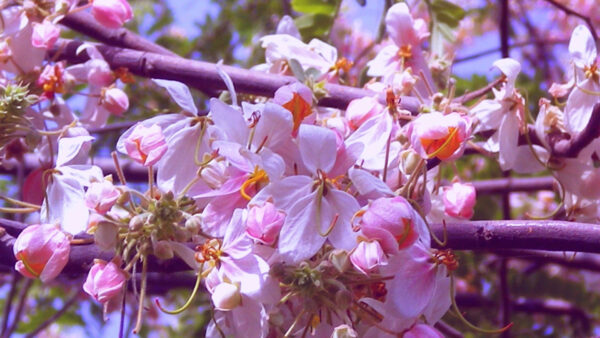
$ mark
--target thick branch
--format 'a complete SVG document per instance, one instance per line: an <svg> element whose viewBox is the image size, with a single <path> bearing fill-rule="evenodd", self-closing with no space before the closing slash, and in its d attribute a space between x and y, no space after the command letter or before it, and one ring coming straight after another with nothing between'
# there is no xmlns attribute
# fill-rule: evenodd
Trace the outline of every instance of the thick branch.
<svg viewBox="0 0 600 338"><path fill-rule="evenodd" d="M146 52L103 45L97 47L112 68L126 67L134 74L145 77L180 81L194 88L202 90L225 90L226 86L219 75L215 64ZM277 89L283 86L297 81L294 77L257 72L225 65L221 68L230 76L237 91L243 93L272 97ZM329 95L319 101L319 105L324 106L345 109L351 100L368 96L376 96L375 92L357 88L333 84L327 84L325 87ZM60 40L54 49L54 53L59 53L58 58L74 63L86 62L87 57L76 54L77 47L82 43L74 41ZM417 99L412 97L402 97L400 107L414 113L418 111L419 103Z"/></svg>
<svg viewBox="0 0 600 338"><path fill-rule="evenodd" d="M559 221L539 221L511 220L509 221L478 221L447 224L448 248L459 250L521 249L535 249L553 251L570 251L600 253L600 225ZM113 253L100 251L95 245L72 246L69 263L63 273L67 275L79 275L88 271L95 258L110 260ZM159 271L166 272L182 271L190 269L179 259L160 261L156 259L150 261L149 271ZM14 237L7 233L0 238L0 257L4 257L0 265L14 266L15 259L11 249L14 242ZM439 239L443 237L444 227L440 224L433 224L432 229ZM17 231L14 225L11 233Z"/></svg>
<svg viewBox="0 0 600 338"><path fill-rule="evenodd" d="M113 29L107 29L96 21L93 16L85 12L80 12L66 15L59 23L74 30L97 40L108 45L119 47L132 49L176 57L177 54L161 46L147 40L125 28Z"/></svg>

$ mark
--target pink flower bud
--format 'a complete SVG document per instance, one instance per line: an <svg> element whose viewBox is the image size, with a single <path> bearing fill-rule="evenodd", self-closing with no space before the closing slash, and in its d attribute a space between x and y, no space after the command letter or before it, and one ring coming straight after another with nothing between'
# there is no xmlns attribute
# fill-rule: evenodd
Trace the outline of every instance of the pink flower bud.
<svg viewBox="0 0 600 338"><path fill-rule="evenodd" d="M113 297L120 293L127 278L126 272L121 269L114 263L96 259L91 269L83 286L84 291L94 298L97 301L101 303L106 303Z"/></svg>
<svg viewBox="0 0 600 338"><path fill-rule="evenodd" d="M155 124L149 127L145 127L143 124L138 124L126 140L124 146L129 156L134 160L148 167L158 162L167 150L167 146L161 127Z"/></svg>
<svg viewBox="0 0 600 338"><path fill-rule="evenodd" d="M93 0L92 5L92 14L99 23L109 28L119 28L126 22L133 18L133 13L130 6L126 0Z"/></svg>
<svg viewBox="0 0 600 338"><path fill-rule="evenodd" d="M267 245L272 245L275 241L284 222L285 218L285 214L281 211L276 209L274 205L268 201L262 206L254 206L249 209L246 225L246 232L248 236Z"/></svg>
<svg viewBox="0 0 600 338"><path fill-rule="evenodd" d="M109 211L116 202L120 195L119 190L115 188L113 184L109 181L104 181L100 182L95 182L90 185L85 195L85 202L87 207L94 210L100 214L104 214Z"/></svg>
<svg viewBox="0 0 600 338"><path fill-rule="evenodd" d="M468 219L472 217L474 212L473 208L476 202L476 192L474 186L471 184L464 184L456 182L449 187L444 187L443 196L444 207L447 214L453 217Z"/></svg>
<svg viewBox="0 0 600 338"><path fill-rule="evenodd" d="M361 241L350 255L350 260L356 269L366 275L370 275L368 274L379 265L387 265L387 258L381 246L378 241Z"/></svg>
<svg viewBox="0 0 600 338"><path fill-rule="evenodd" d="M352 100L349 104L346 110L346 117L349 123L350 127L354 130L361 126L365 122L372 117L377 115L381 113L384 108L375 98L371 97L364 97L364 98Z"/></svg>
<svg viewBox="0 0 600 338"><path fill-rule="evenodd" d="M41 23L33 23L33 31L31 40L33 47L48 49L52 48L54 44L57 40L60 34L60 29L58 26L47 20L45 20Z"/></svg>
<svg viewBox="0 0 600 338"><path fill-rule="evenodd" d="M124 91L118 88L108 88L104 93L102 102L102 106L112 114L117 116L121 116L129 107L129 101L127 96Z"/></svg>
<svg viewBox="0 0 600 338"><path fill-rule="evenodd" d="M462 154L465 142L468 137L467 130L467 122L462 116L457 113L453 113L446 115L436 112L421 114L419 117L412 121L409 127L408 133L412 147L422 158L427 159L436 157L442 160L454 159Z"/></svg>
<svg viewBox="0 0 600 338"><path fill-rule="evenodd" d="M415 213L411 206L403 197L398 196L393 198L380 198L373 201L365 212L362 217L361 226L362 233L366 238L379 241L384 251L389 254L395 254L400 250L411 246L418 238L418 234L415 229Z"/></svg>
<svg viewBox="0 0 600 338"><path fill-rule="evenodd" d="M232 310L238 306L242 304L242 299L239 287L235 285L230 283L222 282L215 287L211 297L216 309L223 311L228 311Z"/></svg>
<svg viewBox="0 0 600 338"><path fill-rule="evenodd" d="M31 278L39 278L45 283L55 278L62 270L66 265L69 259L70 247L70 243L69 239L56 225L48 224L36 225L31 225L21 232L14 244L13 251L15 256L18 261L15 265L15 269L25 276Z"/></svg>
<svg viewBox="0 0 600 338"><path fill-rule="evenodd" d="M276 91L274 95L274 102L282 106L293 114L293 135L297 135L298 129L303 120L312 113L312 92L308 87L298 82L296 82L289 85L283 86Z"/></svg>

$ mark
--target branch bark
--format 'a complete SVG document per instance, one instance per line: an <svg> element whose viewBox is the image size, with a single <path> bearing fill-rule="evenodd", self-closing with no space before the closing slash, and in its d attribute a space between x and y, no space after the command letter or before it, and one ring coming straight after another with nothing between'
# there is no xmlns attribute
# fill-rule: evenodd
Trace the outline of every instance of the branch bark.
<svg viewBox="0 0 600 338"><path fill-rule="evenodd" d="M445 248L457 250L529 249L533 249L553 251L570 251L600 253L600 225L560 221L541 221L511 220L509 221L467 221L459 223L448 223L446 228L448 239L448 243ZM73 276L80 275L87 272L96 257L109 261L113 257L111 252L103 252L94 245L80 245L71 247L70 261L63 271L64 275ZM1 261L0 265L14 266L15 259L11 249L18 229L17 222L11 222L12 226L0 239L0 253L5 259ZM163 261L156 259L150 259L149 271L173 272L189 270L188 266L179 259L174 259ZM432 229L438 238L443 238L444 228L442 224L432 224ZM23 223L20 228L25 228Z"/></svg>
<svg viewBox="0 0 600 338"><path fill-rule="evenodd" d="M223 90L227 89L224 82L219 75L215 64L146 52L103 45L97 45L98 49L112 68L126 67L133 74L148 78L155 78L179 81L184 83L191 87L205 91ZM264 73L223 65L222 69L230 76L237 92L272 97L277 89L282 86L298 81L293 77ZM321 99L318 104L322 106L345 109L351 100L369 96L376 96L375 92L363 89L333 84L324 85L329 95ZM82 55L77 55L76 51L81 42L65 40L59 40L51 52L54 56L72 63L78 63L85 62L88 58ZM400 107L416 114L420 105L417 99L413 97L402 97ZM380 98L381 102L385 104L384 99Z"/></svg>
<svg viewBox="0 0 600 338"><path fill-rule="evenodd" d="M596 103L593 108L588 124L581 132L570 139L566 139L559 136L560 138L555 140L551 140L552 150L552 155L559 157L566 157L573 158L577 157L580 151L588 145L595 139L600 136L600 103Z"/></svg>

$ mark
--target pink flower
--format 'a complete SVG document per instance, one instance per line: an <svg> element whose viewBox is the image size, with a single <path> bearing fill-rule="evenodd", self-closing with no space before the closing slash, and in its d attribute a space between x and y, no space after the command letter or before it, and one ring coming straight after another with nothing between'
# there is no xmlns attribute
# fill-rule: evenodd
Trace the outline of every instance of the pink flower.
<svg viewBox="0 0 600 338"><path fill-rule="evenodd" d="M464 184L456 182L450 187L444 187L443 200L446 214L455 217L467 219L471 218L473 215L473 210L476 200L476 192L474 186L471 184Z"/></svg>
<svg viewBox="0 0 600 338"><path fill-rule="evenodd" d="M398 196L393 198L378 198L372 202L362 216L361 227L363 235L369 239L375 239L379 241L384 251L389 254L393 254L412 245L419 238L419 233L415 226L415 220L416 216L414 211L410 205L403 197Z"/></svg>
<svg viewBox="0 0 600 338"><path fill-rule="evenodd" d="M255 206L251 207L248 213L246 224L246 232L248 236L261 242L267 245L270 245L274 243L285 220L285 214L281 211L275 208L273 204L269 202L265 202L264 206Z"/></svg>
<svg viewBox="0 0 600 338"><path fill-rule="evenodd" d="M436 157L442 160L446 160L453 159L461 155L464 149L465 142L468 137L467 130L467 122L462 116L457 113L453 113L446 115L436 112L422 114L410 124L408 132L412 147L422 157L426 159Z"/></svg>
<svg viewBox="0 0 600 338"><path fill-rule="evenodd" d="M242 305L242 297L239 286L226 282L222 282L215 287L212 293L211 297L216 309L223 311L229 311L241 305Z"/></svg>
<svg viewBox="0 0 600 338"><path fill-rule="evenodd" d="M146 166L150 166L158 162L167 150L167 146L161 127L155 124L149 127L145 127L143 124L138 124L126 140L124 146L129 156L134 160Z"/></svg>
<svg viewBox="0 0 600 338"><path fill-rule="evenodd" d="M410 330L406 331L403 336L405 338L421 338L425 337L432 338L442 338L444 337L441 333L431 326L424 324L418 324L413 326Z"/></svg>
<svg viewBox="0 0 600 338"><path fill-rule="evenodd" d="M87 207L94 210L100 214L104 214L109 211L116 202L120 195L119 189L116 189L112 183L108 181L103 181L101 182L95 182L91 184L87 191L85 195L85 200Z"/></svg>
<svg viewBox="0 0 600 338"><path fill-rule="evenodd" d="M126 0L94 0L92 3L92 14L99 23L109 28L119 28L126 22L133 18L132 9Z"/></svg>
<svg viewBox="0 0 600 338"><path fill-rule="evenodd" d="M66 265L69 259L70 247L70 243L69 239L57 226L50 224L32 225L21 232L16 241L13 248L14 254L18 261L15 265L15 269L25 276L31 278L39 278L45 283L55 278L62 270Z"/></svg>
<svg viewBox="0 0 600 338"><path fill-rule="evenodd" d="M33 23L33 31L31 41L33 46L39 48L50 49L54 44L57 40L60 34L60 29L58 26L47 20L45 20L41 23Z"/></svg>
<svg viewBox="0 0 600 338"><path fill-rule="evenodd" d="M366 275L378 266L381 265L387 265L387 258L382 248L378 241L361 241L353 251L350 255L350 260L356 269Z"/></svg>
<svg viewBox="0 0 600 338"><path fill-rule="evenodd" d="M127 96L121 89L117 88L110 88L105 90L103 94L102 106L112 114L117 116L121 116L129 107L129 101Z"/></svg>
<svg viewBox="0 0 600 338"><path fill-rule="evenodd" d="M114 263L96 259L91 269L83 286L84 291L94 298L97 301L101 303L106 303L112 298L120 293L127 278L127 274Z"/></svg>
<svg viewBox="0 0 600 338"><path fill-rule="evenodd" d="M351 128L355 130L359 127L365 122L372 117L382 112L384 107L373 97L364 97L364 98L352 100L349 104L346 111L346 117L348 121Z"/></svg>
<svg viewBox="0 0 600 338"><path fill-rule="evenodd" d="M296 82L289 85L283 86L276 91L274 95L274 102L279 104L292 113L294 126L292 132L294 136L297 135L298 129L303 120L312 113L312 92L308 87L300 83Z"/></svg>

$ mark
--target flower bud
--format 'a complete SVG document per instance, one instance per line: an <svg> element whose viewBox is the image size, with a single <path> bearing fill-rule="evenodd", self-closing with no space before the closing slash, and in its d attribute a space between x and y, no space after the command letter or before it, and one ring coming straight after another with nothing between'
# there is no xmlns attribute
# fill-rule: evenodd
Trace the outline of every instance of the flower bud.
<svg viewBox="0 0 600 338"><path fill-rule="evenodd" d="M281 211L275 208L274 204L266 201L263 206L254 206L249 209L246 225L246 232L248 236L258 241L267 245L271 245L274 243L285 220L285 214Z"/></svg>
<svg viewBox="0 0 600 338"><path fill-rule="evenodd" d="M194 215L193 215L186 220L185 225L185 229L187 230L194 235L199 233L202 223L202 217L198 214Z"/></svg>
<svg viewBox="0 0 600 338"><path fill-rule="evenodd" d="M31 40L31 42L34 47L46 49L47 50L53 47L54 44L57 40L60 34L60 29L58 26L47 20L45 20L41 23L33 23L33 30Z"/></svg>
<svg viewBox="0 0 600 338"><path fill-rule="evenodd" d="M143 227L146 222L148 218L148 214L141 214L135 216L130 219L129 223L129 227L130 231L137 231L141 229Z"/></svg>
<svg viewBox="0 0 600 338"><path fill-rule="evenodd" d="M242 304L242 299L240 291L238 286L230 283L222 282L215 287L211 297L216 309L223 311L228 311L232 310L238 306Z"/></svg>
<svg viewBox="0 0 600 338"><path fill-rule="evenodd" d="M368 274L380 265L387 265L388 261L386 256L378 241L361 241L350 255L350 260L356 269L367 276Z"/></svg>
<svg viewBox="0 0 600 338"><path fill-rule="evenodd" d="M449 187L444 187L443 196L444 207L446 214L451 216L465 219L469 219L473 216L474 210L474 206L476 202L476 192L474 186L471 184L464 184L456 182Z"/></svg>
<svg viewBox="0 0 600 338"><path fill-rule="evenodd" d="M167 146L161 127L155 124L149 127L146 127L142 124L137 124L130 135L125 141L124 145L129 157L147 167L153 165L158 162L167 150Z"/></svg>
<svg viewBox="0 0 600 338"><path fill-rule="evenodd" d="M364 236L369 239L379 241L384 252L389 254L393 254L412 245L418 238L418 234L415 229L415 213L411 206L403 197L398 196L393 198L380 198L373 201L362 216L361 225L361 229Z"/></svg>
<svg viewBox="0 0 600 338"><path fill-rule="evenodd" d="M292 134L297 135L299 127L303 120L312 113L312 92L306 85L296 82L289 85L280 87L275 93L273 98L274 102L282 106L293 114L293 129Z"/></svg>
<svg viewBox="0 0 600 338"><path fill-rule="evenodd" d="M29 226L21 232L14 243L13 250L16 260L15 269L28 278L40 278L45 283L55 278L62 270L66 265L69 259L70 247L70 240L56 225L50 224L38 224Z"/></svg>
<svg viewBox="0 0 600 338"><path fill-rule="evenodd" d="M422 158L427 159L436 157L441 160L446 160L453 159L461 155L464 149L464 144L468 137L467 130L467 122L462 116L457 113L453 113L446 115L436 112L422 114L410 123L408 133L412 147Z"/></svg>
<svg viewBox="0 0 600 338"><path fill-rule="evenodd" d="M348 121L350 127L354 130L358 129L362 124L372 117L378 115L383 111L384 107L373 97L362 97L364 98L356 99L352 100L348 105L345 116Z"/></svg>
<svg viewBox="0 0 600 338"><path fill-rule="evenodd" d="M340 249L335 249L330 253L329 258L330 261L333 266L341 273L347 271L350 266L349 256L347 251Z"/></svg>
<svg viewBox="0 0 600 338"><path fill-rule="evenodd" d="M96 259L91 269L83 286L84 291L94 298L97 302L104 303L108 302L111 298L116 296L120 293L127 278L127 274L113 262L108 262L98 259Z"/></svg>
<svg viewBox="0 0 600 338"><path fill-rule="evenodd" d="M99 23L108 28L119 28L126 22L133 18L133 13L130 6L126 0L92 0L92 14Z"/></svg>
<svg viewBox="0 0 600 338"><path fill-rule="evenodd" d="M358 333L352 328L346 324L342 324L334 328L334 330L331 336L331 338L354 338L358 337Z"/></svg>
<svg viewBox="0 0 600 338"><path fill-rule="evenodd" d="M89 187L85 195L85 202L87 207L93 210L102 215L109 211L112 207L117 201L120 195L120 191L109 181L105 180L101 182L93 182Z"/></svg>
<svg viewBox="0 0 600 338"><path fill-rule="evenodd" d="M129 101L127 95L121 89L112 87L106 90L103 94L102 106L112 114L117 116L121 116L129 107Z"/></svg>

